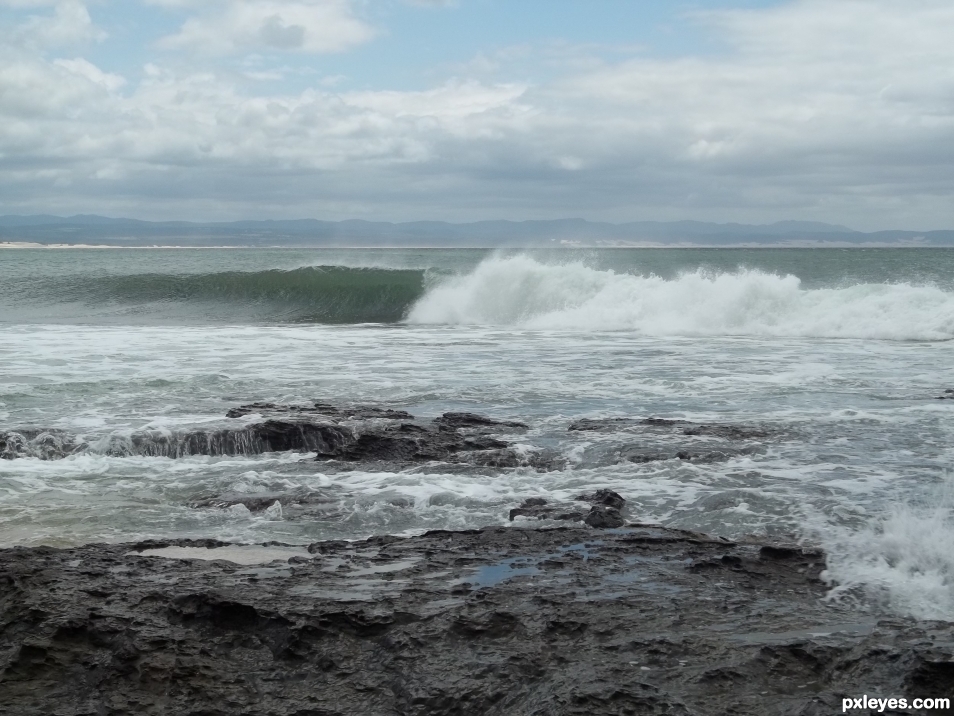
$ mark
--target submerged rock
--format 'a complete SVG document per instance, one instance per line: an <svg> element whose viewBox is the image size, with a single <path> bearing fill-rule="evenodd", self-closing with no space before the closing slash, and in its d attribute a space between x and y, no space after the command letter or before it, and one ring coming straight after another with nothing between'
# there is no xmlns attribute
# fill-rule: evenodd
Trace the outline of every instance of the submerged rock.
<svg viewBox="0 0 954 716"><path fill-rule="evenodd" d="M599 489L593 493L581 495L575 498L576 502L590 502L589 510L573 503L550 503L544 498L527 498L519 507L509 510L509 520L514 521L518 516L533 519L583 522L594 528L612 528L624 526L625 522L620 512L624 507L625 499L616 492L606 489Z"/></svg>
<svg viewBox="0 0 954 716"><path fill-rule="evenodd" d="M745 440L769 437L771 433L761 428L733 425L711 424L695 424L687 420L655 418L651 417L642 419L624 418L582 419L569 424L568 431L592 431L607 432L630 431L640 428L680 429L681 434L688 436L701 436L714 437L732 440Z"/></svg>
<svg viewBox="0 0 954 716"><path fill-rule="evenodd" d="M288 492L258 493L226 493L193 501L189 506L199 508L210 507L226 508L241 505L251 512L260 512L266 510L277 502L284 507L307 505L324 505L336 503L335 499L323 493L307 491L292 491Z"/></svg>
<svg viewBox="0 0 954 716"><path fill-rule="evenodd" d="M482 429L494 427L502 427L518 429L525 429L529 426L523 423L514 421L500 421L476 414L463 412L448 412L433 421L438 427L453 430L457 430L463 428L477 428Z"/></svg>
<svg viewBox="0 0 954 716"><path fill-rule="evenodd" d="M560 456L544 451L518 450L507 441L496 437L496 433L527 429L524 423L498 420L470 413L449 412L429 422L417 421L406 411L367 406L340 408L322 403L304 406L269 403L252 403L230 410L226 416L233 419L261 415L263 420L238 427L175 431L140 431L128 436L112 436L91 447L60 431L25 431L0 433L0 457L10 459L21 457L61 458L86 448L117 458L135 455L176 458L198 455L213 456L254 455L273 452L314 452L321 462L360 463L368 468L399 469L403 466L427 463L460 463L494 469L529 467L540 471L560 469L566 461Z"/></svg>
<svg viewBox="0 0 954 716"><path fill-rule="evenodd" d="M594 493L579 495L574 500L587 502L593 505L603 505L618 509L622 509L626 500L617 493L608 489L598 489Z"/></svg>
<svg viewBox="0 0 954 716"><path fill-rule="evenodd" d="M568 431L616 431L627 428L643 426L654 427L670 427L690 424L687 420L652 418L641 419L629 418L619 418L581 419L574 422L568 427Z"/></svg>
<svg viewBox="0 0 954 716"><path fill-rule="evenodd" d="M954 686L954 624L891 617L826 600L821 553L787 545L730 542L684 531L640 526L597 534L582 528L542 530L494 528L462 532L436 531L417 537L317 543L306 549L270 544L249 550L211 540L87 546L70 549L20 548L0 551L0 712L25 716L167 716L411 714L418 716L500 716L662 714L767 716L840 714L843 697L875 694L924 698L948 696Z"/></svg>
<svg viewBox="0 0 954 716"><path fill-rule="evenodd" d="M602 505L593 505L584 519L584 523L592 527L600 529L622 527L625 523L618 509Z"/></svg>
<svg viewBox="0 0 954 716"><path fill-rule="evenodd" d="M586 515L586 511L574 505L564 503L550 504L543 498L528 498L520 506L509 511L509 520L513 521L518 517L526 517L532 519L545 520L543 519L553 520L582 522Z"/></svg>
<svg viewBox="0 0 954 716"><path fill-rule="evenodd" d="M405 411L389 409L373 406L362 406L338 407L322 402L316 402L311 405L300 405L278 404L266 402L260 402L240 406L229 410L225 416L229 418L237 418L257 414L264 417L282 415L319 416L337 420L344 419L366 419L413 420L414 416Z"/></svg>
<svg viewBox="0 0 954 716"><path fill-rule="evenodd" d="M16 431L0 432L0 459L10 460L27 457L36 458L43 460L61 459L77 452L85 448L86 444L64 431L51 429L23 429Z"/></svg>
<svg viewBox="0 0 954 716"><path fill-rule="evenodd" d="M731 440L745 440L769 437L770 433L761 429L742 426L726 425L696 425L682 430L683 435L692 436L709 436L723 438Z"/></svg>
<svg viewBox="0 0 954 716"><path fill-rule="evenodd" d="M193 455L221 456L230 455L254 455L272 452L290 451L299 452L323 452L339 450L353 439L353 431L348 427L330 423L319 423L306 420L271 419L239 429L202 430L179 433L135 433L127 440L119 440L106 453L114 455L140 455L177 458Z"/></svg>
<svg viewBox="0 0 954 716"><path fill-rule="evenodd" d="M568 427L568 431L601 433L589 441L582 455L583 463L590 467L626 463L642 464L678 460L702 464L723 461L737 456L756 453L764 449L760 441L773 435L770 431L759 427L719 424L697 424L682 419L646 418L609 418L577 420ZM636 435L639 443L634 444Z"/></svg>

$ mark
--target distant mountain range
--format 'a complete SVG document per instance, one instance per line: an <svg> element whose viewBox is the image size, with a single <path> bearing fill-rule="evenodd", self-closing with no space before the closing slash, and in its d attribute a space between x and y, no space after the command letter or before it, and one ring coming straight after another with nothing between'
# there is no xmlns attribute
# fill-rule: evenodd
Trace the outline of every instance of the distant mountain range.
<svg viewBox="0 0 954 716"><path fill-rule="evenodd" d="M530 221L484 221L462 224L431 221L397 223L351 220L336 222L307 219L198 223L178 221L156 222L88 215L61 217L49 215L0 216L0 242L23 242L45 244L85 244L119 246L276 246L299 247L521 247L679 245L706 246L755 245L779 246L837 245L954 246L954 230L920 232L897 230L862 233L843 226L817 222L783 221L765 225L723 224L697 221L609 223L573 219Z"/></svg>

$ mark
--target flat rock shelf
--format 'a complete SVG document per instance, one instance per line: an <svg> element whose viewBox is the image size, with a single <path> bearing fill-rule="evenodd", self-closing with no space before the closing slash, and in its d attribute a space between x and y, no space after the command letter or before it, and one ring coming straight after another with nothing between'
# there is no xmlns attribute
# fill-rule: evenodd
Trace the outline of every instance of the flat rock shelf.
<svg viewBox="0 0 954 716"><path fill-rule="evenodd" d="M354 542L324 542L308 545L230 545L212 540L172 540L58 549L41 547L0 549L0 713L21 716L165 715L194 716L472 715L629 714L840 714L842 698L868 696L938 697L954 694L954 624L881 617L872 605L827 602L823 553L802 547L729 541L645 524L617 529L496 527L473 531L437 531L410 538L383 537Z"/></svg>

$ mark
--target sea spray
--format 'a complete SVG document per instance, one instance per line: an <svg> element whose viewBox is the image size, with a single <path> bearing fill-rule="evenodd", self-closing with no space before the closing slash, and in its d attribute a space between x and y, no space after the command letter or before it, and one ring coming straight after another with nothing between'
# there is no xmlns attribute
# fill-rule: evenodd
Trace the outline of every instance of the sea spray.
<svg viewBox="0 0 954 716"><path fill-rule="evenodd" d="M700 269L669 279L590 268L582 263L544 264L528 256L488 258L468 275L451 278L428 291L409 311L408 324L496 325L545 330L588 331L629 331L648 336L733 336L878 339L935 341L954 339L954 293L929 285L920 286L907 283L856 284L840 288L803 289L799 277L752 270L716 273Z"/></svg>
<svg viewBox="0 0 954 716"><path fill-rule="evenodd" d="M942 485L931 492L929 501L905 503L891 508L883 518L876 519L860 530L830 529L821 539L826 549L828 568L823 575L833 586L828 598L836 601L861 597L878 605L887 611L924 619L954 620L954 480L949 474Z"/></svg>

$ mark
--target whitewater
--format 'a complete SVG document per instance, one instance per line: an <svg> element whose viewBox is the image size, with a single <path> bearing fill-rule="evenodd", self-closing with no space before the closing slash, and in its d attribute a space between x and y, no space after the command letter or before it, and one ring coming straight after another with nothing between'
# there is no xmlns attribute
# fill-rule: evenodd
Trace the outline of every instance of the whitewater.
<svg viewBox="0 0 954 716"><path fill-rule="evenodd" d="M951 465L954 424L954 384L954 252L943 250L610 250L495 253L471 250L265 250L2 252L0 263L0 430L43 430L75 440L82 448L57 461L33 454L0 461L0 545L71 544L175 536L298 543L508 523L508 511L529 496L564 500L592 487L608 487L627 497L631 519L739 538L753 534L820 544L829 551L830 599L851 600L862 594L891 613L954 619L954 486ZM525 422L530 430L505 436L526 451L549 449L564 460L559 470L517 468L497 473L448 465L392 471L329 471L293 453L168 458L123 449L138 435L174 436L185 430L241 426L224 414L236 405L258 401L305 404L318 400L337 405L373 404L431 417L456 409ZM620 450L650 438L633 433L569 431L574 420L654 417L759 428L770 436L716 461L667 459L641 463L619 460ZM325 520L295 521L278 511L194 507L210 494L317 489L335 497ZM673 438L655 436L652 449L677 449Z"/></svg>

